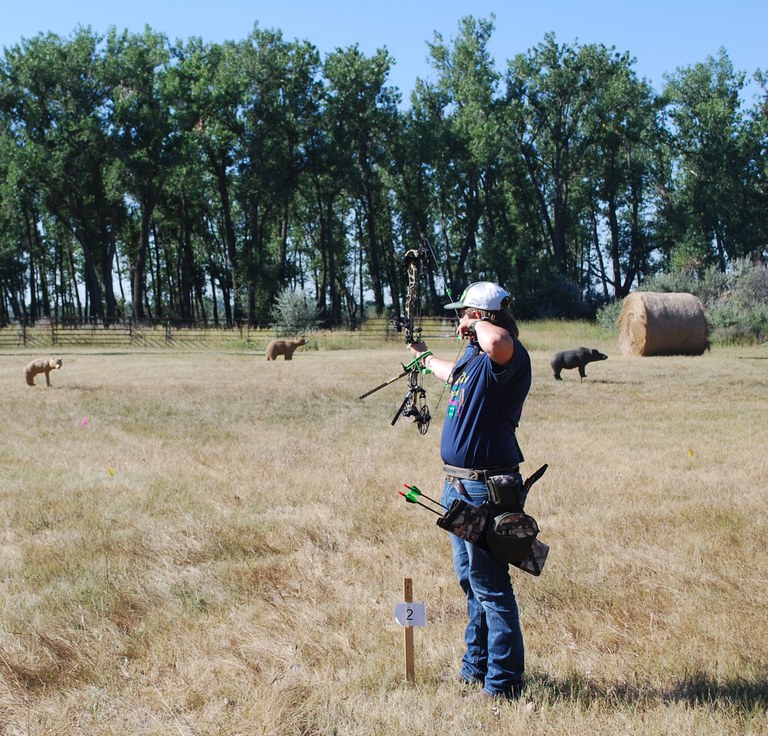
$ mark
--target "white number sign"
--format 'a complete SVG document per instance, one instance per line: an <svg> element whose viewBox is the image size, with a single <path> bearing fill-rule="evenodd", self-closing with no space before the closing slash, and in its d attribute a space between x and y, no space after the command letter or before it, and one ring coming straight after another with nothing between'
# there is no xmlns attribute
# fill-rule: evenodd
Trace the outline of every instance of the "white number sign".
<svg viewBox="0 0 768 736"><path fill-rule="evenodd" d="M422 627L426 625L426 603L409 602L411 603L399 603L394 606L395 619L400 626L409 627Z"/></svg>

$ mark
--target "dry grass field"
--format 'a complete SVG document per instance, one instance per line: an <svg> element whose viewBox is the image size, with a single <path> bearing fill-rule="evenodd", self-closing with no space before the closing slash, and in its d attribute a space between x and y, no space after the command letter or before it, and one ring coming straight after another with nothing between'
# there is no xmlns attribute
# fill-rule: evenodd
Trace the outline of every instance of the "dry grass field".
<svg viewBox="0 0 768 736"><path fill-rule="evenodd" d="M529 474L545 461L550 467L527 503L552 551L541 578L513 572L526 639L528 688L525 699L492 707L473 703L439 676L456 668L461 653L465 608L451 568L448 534L434 525L435 517L397 495L405 482L437 495L442 480L438 449L446 398L434 377L425 379L434 423L425 437L404 421L389 425L407 387L401 380L360 402L356 396L397 373L408 352L397 344L369 350L301 350L292 361L267 363L262 352L67 352L49 388L25 386L22 369L35 353L0 353L0 735L122 735L321 736L528 734L560 736L673 734L768 734L768 526L766 437L768 348L716 348L702 357L632 358L620 356L615 339L582 324L521 325L534 365L534 383L519 432ZM403 631L393 619L405 576L413 580L415 599L427 605L427 626L415 630L415 684L404 681ZM556 383L547 364L553 351L583 345L606 351L610 359L589 366L583 384L573 370ZM441 356L454 356L458 344L448 341L430 346Z"/></svg>

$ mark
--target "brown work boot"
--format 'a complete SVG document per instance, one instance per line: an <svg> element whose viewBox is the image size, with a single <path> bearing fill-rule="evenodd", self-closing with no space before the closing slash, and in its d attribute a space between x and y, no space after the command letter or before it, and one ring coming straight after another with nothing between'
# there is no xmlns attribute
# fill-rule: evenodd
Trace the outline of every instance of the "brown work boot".
<svg viewBox="0 0 768 736"><path fill-rule="evenodd" d="M523 687L516 687L509 693L497 693L495 694L483 689L470 696L473 701L480 702L486 702L490 703L495 701L512 700L517 700L522 695Z"/></svg>
<svg viewBox="0 0 768 736"><path fill-rule="evenodd" d="M468 697L472 702L485 703L492 703L502 698L501 696L492 694L484 689L482 689Z"/></svg>
<svg viewBox="0 0 768 736"><path fill-rule="evenodd" d="M452 673L442 674L438 676L438 680L442 682L449 682L463 686L477 685L482 684L477 681L470 681L466 679L458 672L454 672Z"/></svg>

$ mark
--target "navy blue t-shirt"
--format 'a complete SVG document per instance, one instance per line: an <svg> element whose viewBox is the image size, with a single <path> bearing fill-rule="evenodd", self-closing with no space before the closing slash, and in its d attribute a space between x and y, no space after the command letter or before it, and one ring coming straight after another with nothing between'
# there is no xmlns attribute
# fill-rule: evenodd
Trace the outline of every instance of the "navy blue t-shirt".
<svg viewBox="0 0 768 736"><path fill-rule="evenodd" d="M515 339L513 356L509 364L504 366L493 363L488 355L480 350L476 342L470 343L455 367L441 440L441 456L444 463L459 467L481 469L515 466L524 459L514 433L520 421L523 405L531 385L531 366L529 354L519 341Z"/></svg>

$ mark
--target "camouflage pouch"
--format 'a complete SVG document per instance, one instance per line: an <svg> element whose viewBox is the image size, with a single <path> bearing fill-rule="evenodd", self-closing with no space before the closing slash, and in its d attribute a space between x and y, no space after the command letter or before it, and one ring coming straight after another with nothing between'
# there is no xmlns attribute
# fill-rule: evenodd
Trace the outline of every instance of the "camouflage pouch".
<svg viewBox="0 0 768 736"><path fill-rule="evenodd" d="M462 499L455 499L446 513L438 519L436 523L440 527L471 543L487 548L485 542L485 532L490 516L488 506L475 506Z"/></svg>
<svg viewBox="0 0 768 736"><path fill-rule="evenodd" d="M529 553L526 558L518 562L511 563L519 569L535 576L539 576L543 570L549 551L549 546L538 539L535 539L532 545Z"/></svg>
<svg viewBox="0 0 768 736"><path fill-rule="evenodd" d="M507 512L493 517L487 531L487 543L489 548L500 561L510 563L517 563L527 558L531 551L534 542L539 532L539 528L534 518L526 514Z"/></svg>
<svg viewBox="0 0 768 736"><path fill-rule="evenodd" d="M548 468L545 464L523 483L519 474L492 476L486 480L490 502L477 507L462 499L455 500L444 514L437 519L437 526L493 554L500 562L510 564L527 573L536 576L541 574L549 552L549 546L537 539L539 528L534 518L524 513L523 508L530 486L538 480Z"/></svg>
<svg viewBox="0 0 768 736"><path fill-rule="evenodd" d="M500 510L522 513L527 493L523 483L522 476L518 473L487 477L486 482L490 502Z"/></svg>

